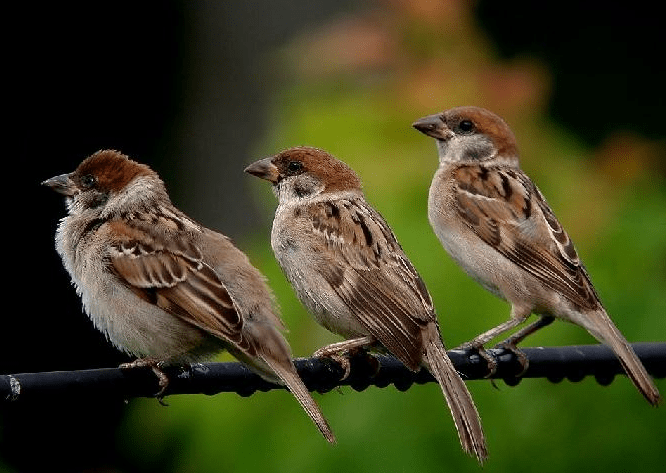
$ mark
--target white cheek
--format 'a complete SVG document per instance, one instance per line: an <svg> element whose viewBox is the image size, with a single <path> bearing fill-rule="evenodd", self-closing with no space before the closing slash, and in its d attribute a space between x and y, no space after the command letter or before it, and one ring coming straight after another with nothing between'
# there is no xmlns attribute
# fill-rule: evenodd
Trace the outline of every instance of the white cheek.
<svg viewBox="0 0 666 473"><path fill-rule="evenodd" d="M70 196L66 197L65 201L68 214L75 215L79 215L83 213L86 209L85 205L81 201L79 192L75 195L70 197Z"/></svg>
<svg viewBox="0 0 666 473"><path fill-rule="evenodd" d="M440 156L440 159L446 156L448 152L449 148L449 141L440 140L436 140L437 147L439 156Z"/></svg>
<svg viewBox="0 0 666 473"><path fill-rule="evenodd" d="M460 162L480 162L494 157L494 149L491 141L483 135L476 134L474 135L456 135L446 141L438 141L438 146L440 162L447 162L451 163Z"/></svg>

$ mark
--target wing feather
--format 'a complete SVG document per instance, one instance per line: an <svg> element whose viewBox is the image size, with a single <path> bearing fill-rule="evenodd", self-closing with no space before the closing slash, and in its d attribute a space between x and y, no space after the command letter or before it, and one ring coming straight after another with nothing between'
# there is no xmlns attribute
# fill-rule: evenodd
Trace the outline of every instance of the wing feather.
<svg viewBox="0 0 666 473"><path fill-rule="evenodd" d="M312 216L312 233L322 240L333 256L322 274L333 290L369 332L408 367L415 370L420 366L423 350L421 330L424 325L435 318L432 302L423 282L405 255L391 230L381 216L362 199L341 199L337 201L313 202L304 214Z"/></svg>
<svg viewBox="0 0 666 473"><path fill-rule="evenodd" d="M244 352L254 356L254 350L242 334L243 321L227 289L213 269L204 262L201 252L185 235L177 232L167 238L156 238L150 227L129 220L115 227L115 234L121 236L117 244L112 246L109 257L111 268L117 275L132 291L143 299L158 306L185 321L225 341L233 344Z"/></svg>
<svg viewBox="0 0 666 473"><path fill-rule="evenodd" d="M570 239L537 188L525 174L516 169L506 170L480 166L463 166L454 171L455 185L454 190L458 213L470 228L485 242L511 261L535 277L546 286L558 292L581 308L592 309L599 307L600 303L596 293Z"/></svg>

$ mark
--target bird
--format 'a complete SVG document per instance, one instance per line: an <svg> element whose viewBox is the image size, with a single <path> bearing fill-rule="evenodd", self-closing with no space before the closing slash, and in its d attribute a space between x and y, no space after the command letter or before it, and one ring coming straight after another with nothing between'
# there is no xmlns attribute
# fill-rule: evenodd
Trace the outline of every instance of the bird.
<svg viewBox="0 0 666 473"><path fill-rule="evenodd" d="M159 175L147 165L139 163L118 151L105 149L88 156L73 172L46 179L42 184L65 196L67 215L59 221L55 237L56 249L82 301L85 313L114 346L137 359L120 367L124 369L150 367L159 379L160 390L157 395L160 402L170 381L162 367L205 360L225 349L264 379L288 387L328 442L335 443L336 439L327 421L299 376L291 357L291 350L281 331L284 327L278 314L274 297L264 277L228 237L201 225L174 206Z"/></svg>
<svg viewBox="0 0 666 473"><path fill-rule="evenodd" d="M432 300L424 282L404 252L386 221L365 199L359 177L349 166L323 150L307 146L298 146L257 161L247 167L245 172L270 182L278 201L271 233L271 245L277 260L300 300L320 325L346 339L317 350L314 357L340 359L344 353L368 349L390 352L414 373L425 366L438 382L449 406L464 451L474 455L481 463L487 458L488 452L479 414L467 387L455 369L445 350Z"/></svg>
<svg viewBox="0 0 666 473"><path fill-rule="evenodd" d="M436 140L439 162L429 190L428 213L430 224L445 250L465 272L487 290L505 300L512 306L509 320L477 336L462 346L483 351L483 345L498 336L514 329L527 320L532 313L539 315L538 319L519 330L499 345L514 350L525 337L548 325L557 318L583 327L595 338L612 349L632 382L651 405L658 405L663 398L633 349L609 317L571 240L536 185L520 168L518 148L514 133L503 119L489 110L473 106L461 106L423 117L412 124L415 129Z"/></svg>

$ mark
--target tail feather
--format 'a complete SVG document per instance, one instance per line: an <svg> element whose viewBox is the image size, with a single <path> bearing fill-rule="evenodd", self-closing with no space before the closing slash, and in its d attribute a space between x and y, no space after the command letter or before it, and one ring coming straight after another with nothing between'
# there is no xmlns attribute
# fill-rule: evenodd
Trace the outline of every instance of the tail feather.
<svg viewBox="0 0 666 473"><path fill-rule="evenodd" d="M318 428L326 440L330 443L335 444L336 439L327 421L298 374L295 367L291 362L287 365L278 361L272 360L266 357L262 357L264 361L280 379L294 396Z"/></svg>
<svg viewBox="0 0 666 473"><path fill-rule="evenodd" d="M652 379L633 349L605 312L602 310L585 315L585 328L598 340L611 348L618 358L623 368L632 382L650 404L657 406L662 402L662 398Z"/></svg>
<svg viewBox="0 0 666 473"><path fill-rule="evenodd" d="M250 350L242 350L233 345L226 348L240 360L245 363L261 376L270 381L284 384L295 397L329 443L336 443L336 439L327 421L300 377L291 358L291 351L287 342L274 325L265 323L255 317L252 321L245 324L243 328L243 336L250 346Z"/></svg>
<svg viewBox="0 0 666 473"><path fill-rule="evenodd" d="M488 455L486 443L479 415L469 391L450 360L440 337L439 331L434 323L424 330L424 346L426 359L429 369L440 385L456 426L462 447L467 453L475 455L480 463L484 462Z"/></svg>

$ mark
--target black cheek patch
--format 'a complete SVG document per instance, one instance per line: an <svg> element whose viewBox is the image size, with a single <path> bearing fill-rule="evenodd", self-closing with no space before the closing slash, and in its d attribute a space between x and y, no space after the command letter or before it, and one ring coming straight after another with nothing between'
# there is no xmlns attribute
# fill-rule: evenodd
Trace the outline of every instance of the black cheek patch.
<svg viewBox="0 0 666 473"><path fill-rule="evenodd" d="M304 197L310 194L310 190L306 186L302 186L302 185L297 184L293 187L295 195L299 197Z"/></svg>
<svg viewBox="0 0 666 473"><path fill-rule="evenodd" d="M465 160L475 160L477 161L482 159L482 154L476 149L466 149L463 156Z"/></svg>
<svg viewBox="0 0 666 473"><path fill-rule="evenodd" d="M107 202L109 197L108 193L104 192L94 191L95 193L94 194L88 203L90 207L91 208L95 208L99 207L103 205Z"/></svg>

